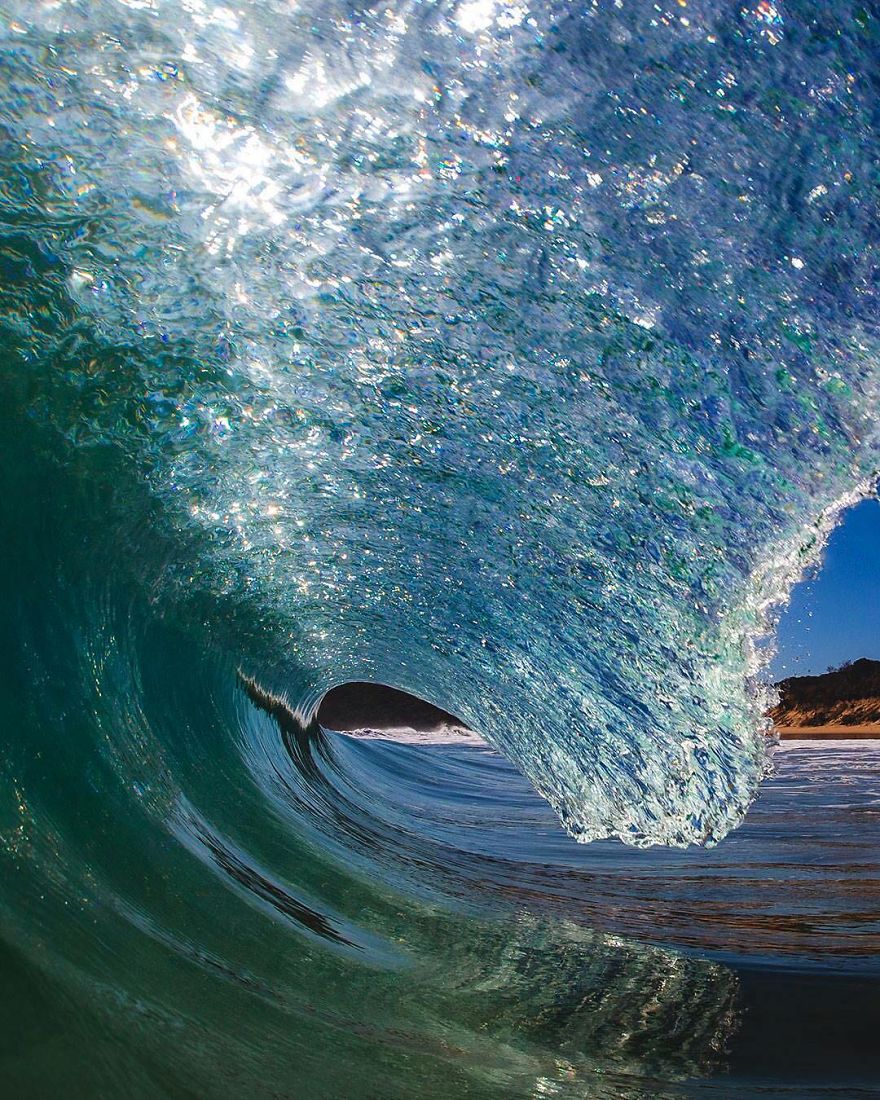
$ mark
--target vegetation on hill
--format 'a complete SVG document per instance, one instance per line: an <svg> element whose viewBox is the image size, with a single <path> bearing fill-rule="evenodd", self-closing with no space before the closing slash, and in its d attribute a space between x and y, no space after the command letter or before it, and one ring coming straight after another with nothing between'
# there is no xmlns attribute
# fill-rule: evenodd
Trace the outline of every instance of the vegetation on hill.
<svg viewBox="0 0 880 1100"><path fill-rule="evenodd" d="M777 727L846 726L857 726L880 723L880 661L862 658L853 662L848 662L821 675L793 677L781 681L777 686L780 693L780 703L768 713Z"/></svg>

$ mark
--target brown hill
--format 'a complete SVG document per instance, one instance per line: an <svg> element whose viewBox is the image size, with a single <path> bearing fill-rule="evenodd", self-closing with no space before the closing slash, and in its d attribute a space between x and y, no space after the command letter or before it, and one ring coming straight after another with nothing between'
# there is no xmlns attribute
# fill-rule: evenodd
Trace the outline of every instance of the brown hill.
<svg viewBox="0 0 880 1100"><path fill-rule="evenodd" d="M862 658L851 663L818 676L791 677L780 682L777 686L780 693L780 703L769 712L769 716L777 727L784 729L794 728L863 726L880 723L880 661Z"/></svg>

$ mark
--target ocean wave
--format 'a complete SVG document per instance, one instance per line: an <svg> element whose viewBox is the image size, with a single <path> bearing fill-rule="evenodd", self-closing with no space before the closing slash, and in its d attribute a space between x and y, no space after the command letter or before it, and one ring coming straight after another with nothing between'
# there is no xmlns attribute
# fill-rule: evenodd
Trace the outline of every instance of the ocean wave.
<svg viewBox="0 0 880 1100"><path fill-rule="evenodd" d="M637 898L577 885L559 870L564 833L535 814L536 791L576 840L709 848L740 823L768 769L761 670L777 609L847 503L870 490L878 469L876 20L871 5L784 3L499 3L212 3L207 0L11 0L0 14L0 521L5 559L0 584L2 950L16 990L31 989L33 1054L56 1023L64 1040L20 1069L23 1093L58 1090L80 1034L99 1036L76 1088L97 1096L105 1069L131 1096L277 1095L278 1081L314 1095L641 1096L718 1066L739 1018L739 979L715 949L724 934L740 952L756 925L732 926L719 903L693 931L677 894ZM354 681L392 685L441 708L496 749L342 740L316 722L328 691ZM767 921L774 952L804 960L814 930ZM544 877L511 850L528 834L549 860ZM840 956L859 954L841 932Z"/></svg>

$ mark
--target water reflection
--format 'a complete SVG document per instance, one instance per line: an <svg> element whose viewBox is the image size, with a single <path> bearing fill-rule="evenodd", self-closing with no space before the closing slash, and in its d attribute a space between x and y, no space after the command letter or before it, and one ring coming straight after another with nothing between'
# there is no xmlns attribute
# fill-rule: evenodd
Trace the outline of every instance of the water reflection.
<svg viewBox="0 0 880 1100"><path fill-rule="evenodd" d="M430 746L336 737L328 740L324 766L353 806L374 808L375 826L417 831L421 853L443 865L454 864L456 876L494 896L573 919L595 928L707 953L718 959L791 960L798 963L875 967L880 951L880 743L805 745L790 741L776 753L774 774L766 783L743 825L713 850L630 849L612 840L580 846L561 833L552 814L507 761L483 747L465 744Z"/></svg>

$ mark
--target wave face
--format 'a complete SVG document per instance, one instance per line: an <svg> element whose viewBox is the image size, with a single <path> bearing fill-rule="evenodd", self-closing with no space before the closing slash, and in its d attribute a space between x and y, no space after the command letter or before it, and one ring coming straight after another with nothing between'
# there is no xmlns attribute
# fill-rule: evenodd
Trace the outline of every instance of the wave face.
<svg viewBox="0 0 880 1100"><path fill-rule="evenodd" d="M815 556L836 510L877 475L878 18L873 4L670 2L344 4L191 0L10 0L0 13L0 640L0 959L9 988L0 1009L24 1045L0 1056L20 1094L171 1096L431 1097L657 1096L659 1084L711 1073L740 1017L737 977L698 943L661 947L694 921L661 918L655 894L620 928L626 897L581 893L607 921L588 928L583 907L536 909L548 881L521 887L511 849L488 860L473 848L532 812L501 757L411 757L338 739L312 722L324 692L349 680L385 683L423 697L478 731L524 775L575 839L619 838L630 845L713 845L741 820L765 771L759 641L796 574ZM241 682L286 699L293 716L253 706ZM551 842L547 878L566 890Z"/></svg>
<svg viewBox="0 0 880 1100"><path fill-rule="evenodd" d="M847 808L875 799L878 761L804 766L788 751L756 815L723 847L704 852L741 820L766 769L756 675L774 604L817 550L836 510L876 473L877 22L873 5L657 3L378 5L20 0L0 15L0 716L0 1071L12 1095L399 1100L694 1097L726 1070L725 1095L808 1093L753 1056L780 1020L799 1022L811 998L760 976L770 957L795 968L834 962L876 972L876 813ZM313 721L324 692L351 680L390 684L425 698L484 734L494 748L345 739ZM874 1052L876 995L846 988L828 1017ZM827 1083L877 1082L877 1059L829 1052Z"/></svg>
<svg viewBox="0 0 880 1100"><path fill-rule="evenodd" d="M325 689L348 680L378 680L423 696L484 733L551 803L572 836L671 844L713 843L743 816L763 771L753 640L817 531L816 522L876 470L876 23L864 6L726 3L541 5L541 10L489 0L398 5L166 2L23 3L12 3L3 26L3 308L7 401L38 422L78 478L113 482L113 517L95 515L95 528L132 530L133 498L146 494L163 537L162 572L134 566L165 599L195 601L220 634L236 616L249 636L225 631L226 654L309 717Z"/></svg>

